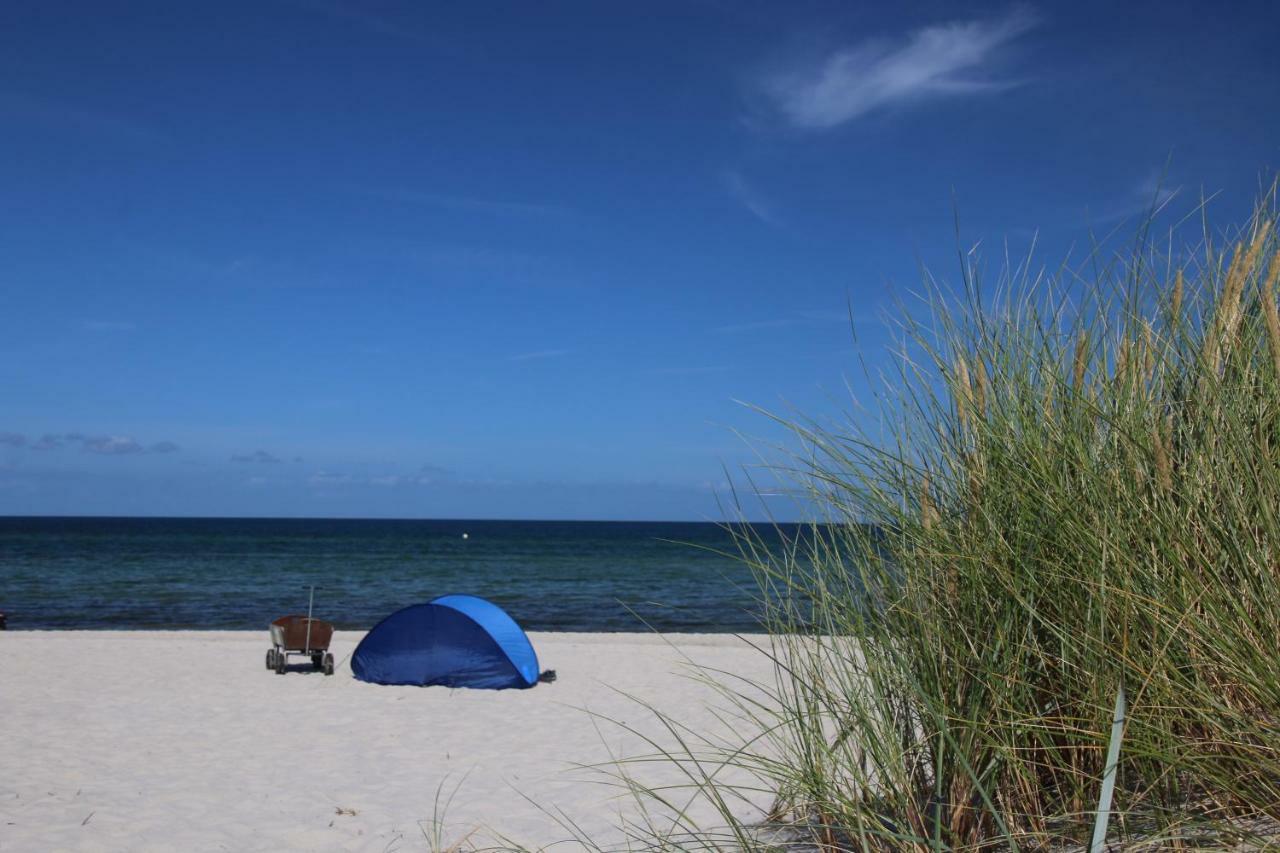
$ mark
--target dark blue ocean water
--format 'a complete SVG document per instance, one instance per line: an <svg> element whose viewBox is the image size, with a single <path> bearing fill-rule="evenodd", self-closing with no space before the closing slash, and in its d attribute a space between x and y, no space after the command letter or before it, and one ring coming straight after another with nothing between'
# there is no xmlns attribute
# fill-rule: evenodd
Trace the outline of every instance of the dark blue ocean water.
<svg viewBox="0 0 1280 853"><path fill-rule="evenodd" d="M480 595L501 604L528 630L585 631L645 631L758 631L751 574L734 559L713 552L735 550L730 536L715 524L688 523L248 519L0 518L0 611L8 613L8 628L259 629L277 616L305 610L308 586L316 584L316 615L345 628L367 628L397 608L455 591Z"/></svg>

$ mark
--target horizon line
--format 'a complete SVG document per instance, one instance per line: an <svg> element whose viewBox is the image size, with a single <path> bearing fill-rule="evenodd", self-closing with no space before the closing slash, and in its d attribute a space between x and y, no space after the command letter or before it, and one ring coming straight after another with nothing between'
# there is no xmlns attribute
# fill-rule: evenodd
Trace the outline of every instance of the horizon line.
<svg viewBox="0 0 1280 853"><path fill-rule="evenodd" d="M831 523L800 520L744 520L629 518L621 519L534 518L421 517L411 516L347 516L187 515L128 515L76 514L0 514L0 521L15 520L71 519L90 520L154 520L158 521L205 520L236 521L375 521L486 523L559 523L592 524L634 523L653 524L705 524L720 525L745 523L755 525L782 524L790 525Z"/></svg>

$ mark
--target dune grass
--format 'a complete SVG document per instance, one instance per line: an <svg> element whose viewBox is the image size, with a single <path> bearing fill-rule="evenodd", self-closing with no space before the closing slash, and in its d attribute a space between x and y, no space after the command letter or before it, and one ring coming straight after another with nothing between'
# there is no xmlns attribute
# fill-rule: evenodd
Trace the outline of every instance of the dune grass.
<svg viewBox="0 0 1280 853"><path fill-rule="evenodd" d="M651 819L627 832L629 850L1016 850L1111 849L1174 849L1280 845L1280 240L1272 223L1273 191L1245 224L1220 241L1206 225L1199 246L1161 252L1145 227L1127 252L1033 275L1030 264L1008 265L989 283L969 257L958 293L928 283L922 310L903 312L901 341L874 405L841 427L783 418L803 449L788 470L822 514L821 523L779 548L746 525L735 528L740 555L757 573L777 678L774 685L742 685L729 673L702 672L721 692L737 742L712 741L664 716L670 739L651 742L654 754L606 768ZM645 787L642 766L652 760L677 763L686 774L683 789ZM718 820L694 822L694 801L707 805ZM764 790L773 802L763 819L755 808Z"/></svg>
<svg viewBox="0 0 1280 853"><path fill-rule="evenodd" d="M1028 265L1005 269L989 292L970 262L958 295L930 287L926 322L903 320L902 345L878 403L877 432L788 421L805 450L794 471L831 524L781 560L742 527L739 541L766 594L780 675L769 773L780 794L773 817L794 821L822 850L1044 848L1087 844L1098 812L1108 745L1119 745L1108 838L1168 849L1211 837L1217 845L1265 831L1280 814L1280 322L1277 312L1280 254L1269 198L1224 247L1210 237L1181 256L1158 252L1144 230L1131 252L1108 264L1033 276ZM1127 693L1127 716L1111 737L1118 694Z"/></svg>
<svg viewBox="0 0 1280 853"><path fill-rule="evenodd" d="M790 470L824 521L780 550L745 525L736 529L739 548L760 582L777 679L764 702L712 672L751 738L731 747L683 736L656 756L686 766L692 792L718 808L723 825L709 830L677 817L649 848L872 850L1099 849L1101 840L1133 850L1275 844L1280 837L1280 320L1280 243L1271 216L1275 192L1221 245L1207 226L1199 246L1158 251L1147 227L1120 256L1033 275L1030 264L1009 265L990 283L969 258L958 293L928 283L923 310L903 312L901 343L875 404L842 427L783 418L803 448ZM766 821L753 824L723 779L726 765L750 774L749 793L766 787L775 793ZM672 799L636 784L634 796Z"/></svg>

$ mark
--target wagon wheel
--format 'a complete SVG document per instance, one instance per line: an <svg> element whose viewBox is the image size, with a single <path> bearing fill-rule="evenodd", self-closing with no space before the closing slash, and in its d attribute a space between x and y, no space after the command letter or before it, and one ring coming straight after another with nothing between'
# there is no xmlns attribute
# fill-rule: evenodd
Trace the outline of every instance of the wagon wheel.
<svg viewBox="0 0 1280 853"><path fill-rule="evenodd" d="M312 668L317 670L322 669L324 661L325 655L324 653L313 653L311 656Z"/></svg>
<svg viewBox="0 0 1280 853"><path fill-rule="evenodd" d="M283 653L278 653L276 657L276 663L275 670L277 674L285 674L287 666L287 655Z"/></svg>
<svg viewBox="0 0 1280 853"><path fill-rule="evenodd" d="M274 648L268 650L266 654L266 667L269 671L275 668L275 651Z"/></svg>
<svg viewBox="0 0 1280 853"><path fill-rule="evenodd" d="M326 653L323 657L323 671L326 676L333 675L334 671L334 659L332 654Z"/></svg>

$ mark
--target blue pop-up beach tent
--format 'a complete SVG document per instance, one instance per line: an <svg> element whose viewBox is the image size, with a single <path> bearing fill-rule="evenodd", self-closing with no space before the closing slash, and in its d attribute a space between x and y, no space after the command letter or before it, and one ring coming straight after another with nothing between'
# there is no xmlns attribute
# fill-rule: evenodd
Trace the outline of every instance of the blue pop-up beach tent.
<svg viewBox="0 0 1280 853"><path fill-rule="evenodd" d="M539 677L537 656L525 632L504 610L491 602L476 596L453 594L401 609L382 620L363 638L352 657L352 671L357 679L380 684L463 687L494 689L533 687Z"/></svg>

